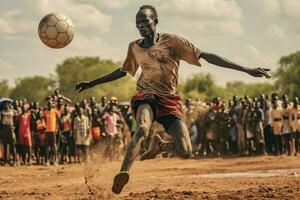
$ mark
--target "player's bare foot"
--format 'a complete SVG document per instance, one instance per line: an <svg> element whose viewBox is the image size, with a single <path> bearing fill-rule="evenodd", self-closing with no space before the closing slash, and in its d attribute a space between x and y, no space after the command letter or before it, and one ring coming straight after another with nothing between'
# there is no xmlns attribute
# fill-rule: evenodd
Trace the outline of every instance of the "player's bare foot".
<svg viewBox="0 0 300 200"><path fill-rule="evenodd" d="M112 192L116 194L120 194L124 186L128 183L129 179L129 175L128 172L121 172L115 176L114 179L114 180L112 188Z"/></svg>
<svg viewBox="0 0 300 200"><path fill-rule="evenodd" d="M149 159L151 159L155 158L158 154L162 152L161 147L160 149L160 144L164 143L163 142L162 138L157 134L155 134L152 139L150 143L150 145L148 151L147 151L142 155L140 159L141 161Z"/></svg>

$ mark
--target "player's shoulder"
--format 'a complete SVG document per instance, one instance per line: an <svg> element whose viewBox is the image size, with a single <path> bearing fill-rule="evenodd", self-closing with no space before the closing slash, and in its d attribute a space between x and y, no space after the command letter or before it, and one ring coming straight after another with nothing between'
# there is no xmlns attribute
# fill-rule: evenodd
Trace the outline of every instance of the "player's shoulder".
<svg viewBox="0 0 300 200"><path fill-rule="evenodd" d="M183 38L178 35L173 33L169 33L161 32L163 33L159 33L160 37L160 40L163 41L167 40L168 41L172 41L180 39L178 38Z"/></svg>
<svg viewBox="0 0 300 200"><path fill-rule="evenodd" d="M166 38L174 40L179 40L186 39L182 36L178 35L174 33L160 33L161 38Z"/></svg>

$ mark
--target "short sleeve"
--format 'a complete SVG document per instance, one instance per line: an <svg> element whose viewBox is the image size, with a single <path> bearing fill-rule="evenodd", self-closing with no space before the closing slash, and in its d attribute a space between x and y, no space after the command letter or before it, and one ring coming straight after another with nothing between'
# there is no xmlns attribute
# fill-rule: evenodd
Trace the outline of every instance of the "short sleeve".
<svg viewBox="0 0 300 200"><path fill-rule="evenodd" d="M199 59L202 52L199 48L196 47L191 43L187 40L183 38L173 34L172 45L178 58L187 62L194 65L201 66Z"/></svg>
<svg viewBox="0 0 300 200"><path fill-rule="evenodd" d="M124 72L127 72L130 73L133 77L138 69L139 65L138 65L134 56L132 46L133 48L134 42L132 42L131 44L130 42L128 49L127 56L120 70Z"/></svg>

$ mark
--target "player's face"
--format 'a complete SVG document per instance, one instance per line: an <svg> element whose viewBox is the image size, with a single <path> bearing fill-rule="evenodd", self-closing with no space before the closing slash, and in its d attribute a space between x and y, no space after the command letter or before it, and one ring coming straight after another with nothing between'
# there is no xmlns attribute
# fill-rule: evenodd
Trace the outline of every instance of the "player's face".
<svg viewBox="0 0 300 200"><path fill-rule="evenodd" d="M156 29L156 24L154 19L153 19L151 10L147 9L144 9L139 11L136 16L136 26L139 31L141 36L144 37L148 37L146 36L152 35L155 33Z"/></svg>

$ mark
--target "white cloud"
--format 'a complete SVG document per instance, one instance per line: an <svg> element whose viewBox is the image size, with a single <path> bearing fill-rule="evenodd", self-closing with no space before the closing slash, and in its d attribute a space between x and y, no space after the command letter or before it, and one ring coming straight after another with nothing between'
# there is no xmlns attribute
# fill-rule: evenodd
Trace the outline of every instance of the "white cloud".
<svg viewBox="0 0 300 200"><path fill-rule="evenodd" d="M184 15L181 17L189 16L189 15L194 18L210 18L208 19L215 18L222 19L226 18L231 19L239 19L241 16L241 10L236 1L231 0L227 1L211 0L170 0L162 2L161 9L162 11L176 14L177 15Z"/></svg>
<svg viewBox="0 0 300 200"><path fill-rule="evenodd" d="M20 12L20 10L19 9L16 9L12 10L8 10L3 13L4 16L7 17L13 17L19 14Z"/></svg>
<svg viewBox="0 0 300 200"><path fill-rule="evenodd" d="M253 45L248 45L243 48L241 53L240 55L246 62L247 60L247 65L249 65L249 67L261 67L274 68L276 64L276 60L273 55L271 55L268 53L260 51L260 50Z"/></svg>
<svg viewBox="0 0 300 200"><path fill-rule="evenodd" d="M213 21L209 20L201 21L188 21L188 22L184 19L178 18L176 21L177 23L173 25L175 30L174 31L179 27L183 30L191 30L191 26L192 27L192 31L200 35L212 36L221 35L227 34L233 36L238 36L243 34L244 32L242 25L239 22L235 21Z"/></svg>
<svg viewBox="0 0 300 200"><path fill-rule="evenodd" d="M1 72L10 71L12 70L12 68L9 63L1 59L0 60L0 66Z"/></svg>
<svg viewBox="0 0 300 200"><path fill-rule="evenodd" d="M2 33L7 34L11 34L15 33L15 31L11 26L7 20L0 18L0 28L1 26L0 30L0 34Z"/></svg>
<svg viewBox="0 0 300 200"><path fill-rule="evenodd" d="M97 30L103 32L108 31L110 27L111 21L112 20L111 16L105 15L92 5L83 3L76 3L71 0L63 0L65 1L58 0L54 0L50 1L46 0L40 0L40 13L47 14L45 13L55 12L59 12L63 13L67 15L71 18L75 25L75 27L82 28L88 28L93 30Z"/></svg>
<svg viewBox="0 0 300 200"><path fill-rule="evenodd" d="M295 18L299 18L300 20L300 1L298 0L286 0L281 2L283 6L284 11L287 16Z"/></svg>
<svg viewBox="0 0 300 200"><path fill-rule="evenodd" d="M267 30L267 35L271 38L279 39L283 39L287 38L288 33L287 32L284 27L276 25L270 25Z"/></svg>
<svg viewBox="0 0 300 200"><path fill-rule="evenodd" d="M270 17L277 17L275 16L282 18L286 17L291 18L300 18L300 11L299 13L300 7L300 1L294 0L263 0L265 1L257 0L252 1L255 3L257 8L260 9L262 9L263 13ZM260 5L262 4L263 6Z"/></svg>
<svg viewBox="0 0 300 200"><path fill-rule="evenodd" d="M67 15L71 18L75 25L75 29L77 30L89 32L95 32L95 31L99 33L108 31L112 20L111 16L105 15L92 5L81 3L75 3L71 0L66 0L62 1L58 0L54 0L50 1L46 0L41 0L37 2L32 0L27 1L31 6L20 9L16 9L9 11L4 12L3 17L4 18L0 18L0 34L5 35L10 38L17 37L23 38L28 37L32 37L32 35L36 35L37 29L38 24L40 19L45 15L52 12L59 12L63 13ZM29 13L33 13L30 15Z"/></svg>
<svg viewBox="0 0 300 200"><path fill-rule="evenodd" d="M300 19L300 1L286 0L266 0L262 1L258 0L253 0L252 2L255 6L258 11L257 17L264 18L268 18L264 21L261 21L261 23L266 23L264 28L268 37L272 39L278 39L283 40L300 38L299 33L300 29L300 25L298 21L296 21Z"/></svg>
<svg viewBox="0 0 300 200"><path fill-rule="evenodd" d="M12 80L14 77L15 79L16 74L15 73L16 71L14 67L10 65L7 61L0 59L0 72L1 70L0 77L0 81L1 79L5 79Z"/></svg>
<svg viewBox="0 0 300 200"><path fill-rule="evenodd" d="M263 3L263 7L262 7L265 14L270 17L278 16L281 12L280 4L279 1L275 0L266 0L262 1L259 1L258 5L259 4Z"/></svg>
<svg viewBox="0 0 300 200"><path fill-rule="evenodd" d="M88 3L92 3L99 7L105 7L115 9L123 8L123 7L127 6L127 5L129 1L130 0L93 0L90 2Z"/></svg>
<svg viewBox="0 0 300 200"><path fill-rule="evenodd" d="M191 29L199 34L208 35L222 35L226 34L238 36L244 33L243 28L240 20L242 15L242 10L235 1L201 0L169 0L167 1L163 1L161 6L159 7L162 14L162 19L172 19L172 21L177 22L173 24L168 22L166 26L174 26L173 29L190 30Z"/></svg>
<svg viewBox="0 0 300 200"><path fill-rule="evenodd" d="M70 48L72 48L72 57L75 54L82 56L97 56L101 55L101 58L106 59L112 59L116 61L120 60L122 57L121 58L122 53L120 49L115 48L108 44L99 37L86 37L83 35L77 35L72 42Z"/></svg>

